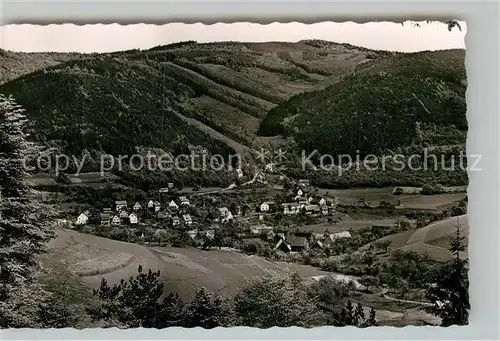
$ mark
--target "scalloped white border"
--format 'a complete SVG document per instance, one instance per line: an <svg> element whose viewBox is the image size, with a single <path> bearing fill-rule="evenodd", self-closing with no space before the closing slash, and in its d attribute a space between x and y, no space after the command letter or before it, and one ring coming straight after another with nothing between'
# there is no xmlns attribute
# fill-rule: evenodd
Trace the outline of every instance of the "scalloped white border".
<svg viewBox="0 0 500 341"><path fill-rule="evenodd" d="M73 329L47 330L26 329L16 330L0 330L0 340L31 340L38 339L51 340L110 339L114 340L149 339L191 340L195 339L212 340L278 339L282 340L333 339L354 340L358 339L391 340L483 339L495 340L500 339L499 323L499 207L499 110L499 4L495 1L471 2L442 0L437 3L427 0L417 2L401 1L357 1L345 2L333 1L320 3L301 1L210 2L206 1L123 2L117 1L100 2L87 0L75 2L53 1L1 1L0 6L1 24L23 23L46 24L72 23L77 24L115 23L126 24L142 23L163 24L170 22L205 23L249 21L262 23L295 21L306 23L325 21L395 21L437 19L458 19L467 21L466 52L466 63L468 78L467 98L469 131L467 145L468 154L482 154L481 171L469 173L469 217L470 229L469 252L471 266L470 275L471 279L470 292L472 309L469 326L463 327L378 327L365 329L324 327L311 329L293 328L273 328L265 330L250 328L218 328L214 330L173 328L166 330L128 329L89 329L81 331Z"/></svg>

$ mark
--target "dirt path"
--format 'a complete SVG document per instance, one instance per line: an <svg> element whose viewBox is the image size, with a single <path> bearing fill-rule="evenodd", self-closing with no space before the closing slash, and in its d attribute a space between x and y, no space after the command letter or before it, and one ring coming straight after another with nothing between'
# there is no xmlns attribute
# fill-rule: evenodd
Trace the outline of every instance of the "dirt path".
<svg viewBox="0 0 500 341"><path fill-rule="evenodd" d="M431 306L434 304L427 302L422 302L409 300L399 299L388 296L385 294L382 296L386 299L398 302L405 303L413 304L421 306Z"/></svg>

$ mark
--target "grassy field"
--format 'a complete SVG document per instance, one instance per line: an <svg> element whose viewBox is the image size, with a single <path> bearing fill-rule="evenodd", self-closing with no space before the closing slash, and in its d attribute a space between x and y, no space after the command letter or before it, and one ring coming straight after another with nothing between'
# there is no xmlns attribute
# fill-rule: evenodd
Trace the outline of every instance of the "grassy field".
<svg viewBox="0 0 500 341"><path fill-rule="evenodd" d="M414 251L420 254L428 253L431 258L444 261L449 259L453 256L449 250L450 244L450 239L454 234L457 223L460 224L460 229L465 238L466 246L468 245L469 228L467 215L449 218L442 221L437 222L416 230L407 231L388 236L378 240L375 242L386 241L391 241L390 248L405 251ZM468 255L466 251L462 256L467 259Z"/></svg>
<svg viewBox="0 0 500 341"><path fill-rule="evenodd" d="M336 233L344 231L353 230L359 230L369 228L375 225L387 226L391 226L395 224L399 218L397 217L386 218L372 219L353 219L348 216L343 219L343 221L336 223L331 223L325 222L317 224L300 226L299 230L303 231L315 233L323 233L326 229L331 233Z"/></svg>
<svg viewBox="0 0 500 341"><path fill-rule="evenodd" d="M460 201L465 199L466 193L446 193L448 194L426 195L415 195L400 197L400 206L397 208L422 209L434 210L438 209L445 208L450 204Z"/></svg>
<svg viewBox="0 0 500 341"><path fill-rule="evenodd" d="M54 271L70 273L82 283L91 288L98 287L103 276L112 283L116 283L123 278L128 278L136 274L138 265L142 265L144 269L160 270L167 291L177 292L185 297L190 297L194 294L195 288L203 286L212 291L219 291L224 294L230 295L235 293L242 284L249 278L263 274L267 271L296 271L304 278L329 274L310 266L283 263L277 264L256 256L250 256L233 251L216 250L204 251L196 249L166 247L162 248L147 248L140 245L126 243L84 234L69 230L59 229L56 238L50 242L48 254L43 257L43 264Z"/></svg>
<svg viewBox="0 0 500 341"><path fill-rule="evenodd" d="M356 204L362 199L371 206L378 206L382 200L395 205L400 204L397 208L420 209L425 209L432 210L439 209L453 203L464 199L466 195L464 188L460 187L452 188L451 193L431 195L411 194L393 195L394 187L386 187L382 188L373 188L335 189L319 189L319 194L328 195L338 198L341 204L350 205ZM405 187L406 193L419 193L416 187Z"/></svg>

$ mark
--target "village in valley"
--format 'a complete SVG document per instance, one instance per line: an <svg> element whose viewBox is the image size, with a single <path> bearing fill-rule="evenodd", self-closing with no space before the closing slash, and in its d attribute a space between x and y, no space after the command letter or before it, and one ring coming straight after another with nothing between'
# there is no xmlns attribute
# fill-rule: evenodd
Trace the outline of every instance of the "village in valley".
<svg viewBox="0 0 500 341"><path fill-rule="evenodd" d="M124 200L115 201L113 207L106 207L101 210L87 209L81 212L72 223L66 220L67 225L80 230L92 229L95 233L110 227L123 230L127 235L134 236L137 243L158 244L166 243L164 238L168 231L171 235L188 235L190 240L186 244L205 249L226 246L222 240L217 241L216 235L221 231L226 235L231 235L243 241L259 240L268 243L272 248L287 252L295 252L313 248L321 248L331 245L336 239L351 237L350 231L345 231L333 233L326 227L324 232L320 233L302 231L298 228L285 228L272 223L285 218L292 226L294 220L303 222L306 218L310 223L322 222L332 225L341 221L345 214L337 211L337 201L335 197L319 194L310 184L309 180L302 179L287 185L287 189L282 188L279 202L273 198L259 202L231 201L220 200L213 195L200 193L179 195L173 183L169 183L167 188L159 188L157 196L145 201L128 202Z"/></svg>

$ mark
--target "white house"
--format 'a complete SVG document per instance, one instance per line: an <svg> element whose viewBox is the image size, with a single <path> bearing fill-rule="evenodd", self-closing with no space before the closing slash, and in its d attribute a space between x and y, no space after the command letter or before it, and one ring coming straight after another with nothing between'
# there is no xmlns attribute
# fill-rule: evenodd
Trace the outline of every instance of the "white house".
<svg viewBox="0 0 500 341"><path fill-rule="evenodd" d="M197 236L198 234L198 230L194 229L194 230L187 231L187 233L190 237L190 238L194 240Z"/></svg>
<svg viewBox="0 0 500 341"><path fill-rule="evenodd" d="M137 224L138 222L138 217L135 213L131 213L129 216L130 225L131 224Z"/></svg>
<svg viewBox="0 0 500 341"><path fill-rule="evenodd" d="M342 238L348 238L352 237L351 233L348 231L342 231L344 232L335 233L330 235L330 237L332 240Z"/></svg>
<svg viewBox="0 0 500 341"><path fill-rule="evenodd" d="M265 169L265 171L273 172L273 168L274 166L271 162L270 164L266 164Z"/></svg>
<svg viewBox="0 0 500 341"><path fill-rule="evenodd" d="M220 216L222 224L223 223L232 220L234 217L231 211L226 207L221 207L223 208L219 208Z"/></svg>
<svg viewBox="0 0 500 341"><path fill-rule="evenodd" d="M147 207L150 209L154 207L154 202L153 200L149 200L147 204Z"/></svg>
<svg viewBox="0 0 500 341"><path fill-rule="evenodd" d="M154 210L155 212L159 212L161 208L161 206L160 202L156 201L154 203Z"/></svg>
<svg viewBox="0 0 500 341"><path fill-rule="evenodd" d="M186 198L188 197L182 196L180 197L179 198L180 204L183 205L189 205L190 203L190 201Z"/></svg>
<svg viewBox="0 0 500 341"><path fill-rule="evenodd" d="M115 201L115 207L117 212L121 211L122 210L127 208L127 201Z"/></svg>
<svg viewBox="0 0 500 341"><path fill-rule="evenodd" d="M172 200L171 201L168 206L171 208L179 209L178 208L179 206L174 202L176 201Z"/></svg>
<svg viewBox="0 0 500 341"><path fill-rule="evenodd" d="M222 207L218 209L220 210L219 211L222 218L228 216L228 215L230 212L228 208L226 207Z"/></svg>
<svg viewBox="0 0 500 341"><path fill-rule="evenodd" d="M119 216L118 215L114 215L112 219L111 220L111 224L114 225L120 225L121 221Z"/></svg>
<svg viewBox="0 0 500 341"><path fill-rule="evenodd" d="M327 203L325 199L323 198L321 198L318 204L321 206L325 206Z"/></svg>
<svg viewBox="0 0 500 341"><path fill-rule="evenodd" d="M168 183L168 188L173 188L174 186L175 185L171 182Z"/></svg>
<svg viewBox="0 0 500 341"><path fill-rule="evenodd" d="M238 178L244 177L242 176L244 175L242 170L238 168L237 170L236 168L236 171Z"/></svg>
<svg viewBox="0 0 500 341"><path fill-rule="evenodd" d="M84 212L79 215L76 220L75 225L83 225L87 224L89 220L89 216Z"/></svg>
<svg viewBox="0 0 500 341"><path fill-rule="evenodd" d="M260 211L263 212L268 212L270 208L270 206L268 202L263 202L260 206Z"/></svg>
<svg viewBox="0 0 500 341"><path fill-rule="evenodd" d="M169 188L160 188L159 191L159 193L168 193L169 192Z"/></svg>
<svg viewBox="0 0 500 341"><path fill-rule="evenodd" d="M185 224L188 226L192 225L192 221L193 223L191 216L188 214L184 215L183 214L183 219Z"/></svg>
<svg viewBox="0 0 500 341"><path fill-rule="evenodd" d="M127 210L124 209L120 211L119 216L119 217L123 219L127 219L129 216L129 215L127 211Z"/></svg>
<svg viewBox="0 0 500 341"><path fill-rule="evenodd" d="M142 207L140 203L138 202L136 202L133 207L133 210L136 211L140 210Z"/></svg>
<svg viewBox="0 0 500 341"><path fill-rule="evenodd" d="M297 192L297 197L301 197L303 195L303 191L300 189L298 189Z"/></svg>
<svg viewBox="0 0 500 341"><path fill-rule="evenodd" d="M176 216L172 218L172 226L176 227L180 225L180 221L178 217Z"/></svg>

